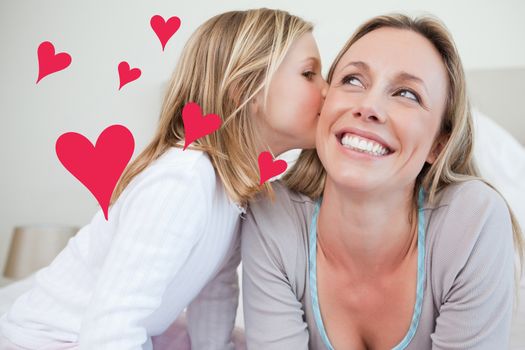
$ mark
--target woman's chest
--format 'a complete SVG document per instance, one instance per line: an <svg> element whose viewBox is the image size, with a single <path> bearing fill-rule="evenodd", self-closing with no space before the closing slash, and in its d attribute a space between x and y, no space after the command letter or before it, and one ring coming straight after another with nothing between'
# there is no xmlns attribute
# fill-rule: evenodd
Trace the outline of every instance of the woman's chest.
<svg viewBox="0 0 525 350"><path fill-rule="evenodd" d="M324 265L320 260L317 267L317 287L319 308L325 331L328 338L335 349L391 349L402 341L410 327L413 315L416 298L417 270L417 261L406 265L407 267L391 275L382 277L366 283L354 281Z"/></svg>

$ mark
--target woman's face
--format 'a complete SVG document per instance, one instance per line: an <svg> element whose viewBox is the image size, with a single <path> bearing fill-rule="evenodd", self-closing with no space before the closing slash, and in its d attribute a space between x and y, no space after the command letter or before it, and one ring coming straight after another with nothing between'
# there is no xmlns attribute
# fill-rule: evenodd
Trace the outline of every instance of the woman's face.
<svg viewBox="0 0 525 350"><path fill-rule="evenodd" d="M321 75L321 61L318 48L312 33L306 33L294 42L289 49L282 62L274 74L270 83L266 108L261 108L262 104L258 103L259 125L265 142L271 146L273 152L278 154L294 148L314 148L317 123L323 100L326 93L327 85ZM262 91L255 100L262 102Z"/></svg>
<svg viewBox="0 0 525 350"><path fill-rule="evenodd" d="M317 151L330 180L341 186L361 191L378 189L389 190L412 185L425 162L432 163L436 157L433 146L445 107L446 97L448 87L446 69L439 54L432 44L421 35L411 31L391 28L380 28L369 33L354 43L343 56L336 66L321 114L317 130Z"/></svg>

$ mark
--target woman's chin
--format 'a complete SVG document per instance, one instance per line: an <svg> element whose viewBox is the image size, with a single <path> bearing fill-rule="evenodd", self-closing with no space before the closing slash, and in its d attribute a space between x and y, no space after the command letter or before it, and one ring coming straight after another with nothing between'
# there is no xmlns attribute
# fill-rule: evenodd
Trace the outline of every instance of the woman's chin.
<svg viewBox="0 0 525 350"><path fill-rule="evenodd" d="M346 191L361 192L365 192L373 190L378 187L378 180L360 174L350 173L347 174L341 174L338 176L331 176L328 174L329 181L333 182L340 190Z"/></svg>

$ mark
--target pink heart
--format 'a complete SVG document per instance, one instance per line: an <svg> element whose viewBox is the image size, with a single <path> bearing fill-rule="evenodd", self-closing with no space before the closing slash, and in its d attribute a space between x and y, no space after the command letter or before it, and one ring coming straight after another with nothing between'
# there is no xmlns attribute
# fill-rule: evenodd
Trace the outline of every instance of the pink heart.
<svg viewBox="0 0 525 350"><path fill-rule="evenodd" d="M118 70L120 83L119 90L125 85L137 79L141 76L141 70L137 68L130 69L129 65L126 61L122 61L118 66Z"/></svg>
<svg viewBox="0 0 525 350"><path fill-rule="evenodd" d="M87 188L95 197L103 210L106 220L108 220L108 211L110 199L114 189L121 175L132 156L134 148L134 139L132 133L125 127L121 125L112 125L104 130L98 138L95 146L83 135L73 132L64 133L56 140L56 152L59 159L63 166Z"/></svg>
<svg viewBox="0 0 525 350"><path fill-rule="evenodd" d="M220 126L222 122L220 117L215 114L209 114L203 117L201 111L200 107L197 103L189 102L184 107L182 113L183 121L185 132L185 144L183 150L185 150L192 142L217 130Z"/></svg>
<svg viewBox="0 0 525 350"><path fill-rule="evenodd" d="M274 161L271 153L267 151L261 152L258 158L258 162L260 175L260 185L261 185L268 180L284 172L287 168L287 163L283 160L278 160Z"/></svg>
<svg viewBox="0 0 525 350"><path fill-rule="evenodd" d="M72 60L70 55L66 52L55 54L55 49L52 43L48 41L45 41L40 44L37 50L38 61L39 65L39 73L37 83L46 76L64 69L68 67Z"/></svg>
<svg viewBox="0 0 525 350"><path fill-rule="evenodd" d="M160 41L162 46L163 52L166 44L169 40L177 31L180 27L181 22L178 17L174 16L165 21L163 17L159 15L155 15L150 19L150 24Z"/></svg>

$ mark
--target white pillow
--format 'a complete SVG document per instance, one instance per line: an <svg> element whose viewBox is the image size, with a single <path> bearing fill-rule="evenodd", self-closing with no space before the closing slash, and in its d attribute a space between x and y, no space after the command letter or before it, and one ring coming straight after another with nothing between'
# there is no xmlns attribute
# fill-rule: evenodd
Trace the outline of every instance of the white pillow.
<svg viewBox="0 0 525 350"><path fill-rule="evenodd" d="M473 116L475 128L475 133L474 156L482 176L494 185L504 195L518 218L523 229L525 226L525 148L508 132L491 119L476 109L473 109Z"/></svg>
<svg viewBox="0 0 525 350"><path fill-rule="evenodd" d="M525 148L508 132L491 119L478 110L473 108L473 114L475 138L474 151L474 156L482 176L497 188L505 198L512 209L523 231L525 230ZM521 282L525 288L525 277Z"/></svg>

